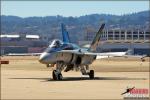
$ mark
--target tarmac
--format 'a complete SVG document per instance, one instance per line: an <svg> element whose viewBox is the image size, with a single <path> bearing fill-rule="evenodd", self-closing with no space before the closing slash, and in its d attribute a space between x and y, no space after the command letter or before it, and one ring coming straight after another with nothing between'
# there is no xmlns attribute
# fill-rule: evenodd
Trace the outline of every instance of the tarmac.
<svg viewBox="0 0 150 100"><path fill-rule="evenodd" d="M121 95L122 93L126 91L127 87L132 88L132 87L149 89L149 63L148 61L144 62L140 62L140 61L136 59L132 60L130 59L129 61L122 58L116 59L109 59L109 64L107 60L95 61L91 66L96 72L95 73L95 78L91 80L88 76L84 76L79 72L69 71L71 72L62 72L64 78L60 81L55 81L53 80L51 75L52 73L52 69L44 67L46 66L44 65L39 63L36 57L25 57L21 60L20 57L5 57L1 59L9 59L10 63L7 65L1 65L1 99L123 99L125 95ZM98 64L101 63L101 65ZM121 65L123 66L118 66Z"/></svg>

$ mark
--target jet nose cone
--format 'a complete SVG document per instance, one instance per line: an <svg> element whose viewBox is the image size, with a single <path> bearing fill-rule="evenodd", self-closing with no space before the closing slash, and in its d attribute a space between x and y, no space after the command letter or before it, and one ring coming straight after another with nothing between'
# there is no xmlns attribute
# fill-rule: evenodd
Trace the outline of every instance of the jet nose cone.
<svg viewBox="0 0 150 100"><path fill-rule="evenodd" d="M39 60L40 63L44 62L43 61L43 57L40 57Z"/></svg>
<svg viewBox="0 0 150 100"><path fill-rule="evenodd" d="M47 59L48 54L47 53L43 53L40 55L39 62L41 63L45 63Z"/></svg>

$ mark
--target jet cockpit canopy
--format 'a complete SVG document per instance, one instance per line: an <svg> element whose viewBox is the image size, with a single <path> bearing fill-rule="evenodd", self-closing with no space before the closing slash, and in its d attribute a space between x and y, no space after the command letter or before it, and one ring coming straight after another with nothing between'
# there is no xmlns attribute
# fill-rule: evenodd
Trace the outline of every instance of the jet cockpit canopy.
<svg viewBox="0 0 150 100"><path fill-rule="evenodd" d="M53 48L57 48L62 46L63 44L64 43L60 40L56 39L54 40L50 43L49 47Z"/></svg>

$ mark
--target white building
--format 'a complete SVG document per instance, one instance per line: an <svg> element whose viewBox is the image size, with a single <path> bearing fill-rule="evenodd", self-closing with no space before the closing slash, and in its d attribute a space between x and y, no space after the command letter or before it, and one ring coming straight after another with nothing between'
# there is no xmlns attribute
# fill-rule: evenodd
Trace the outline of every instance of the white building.
<svg viewBox="0 0 150 100"><path fill-rule="evenodd" d="M111 51L125 51L129 49L132 49L134 54L138 54L141 55L146 54L150 54L150 31L146 31L136 30L137 31L131 30L104 30L102 36L101 34L101 39L99 47L97 48L98 52ZM79 45L85 45L90 44L94 37L96 33L97 32L92 32L88 33L87 31L87 35L85 37L85 41L81 41L80 40Z"/></svg>

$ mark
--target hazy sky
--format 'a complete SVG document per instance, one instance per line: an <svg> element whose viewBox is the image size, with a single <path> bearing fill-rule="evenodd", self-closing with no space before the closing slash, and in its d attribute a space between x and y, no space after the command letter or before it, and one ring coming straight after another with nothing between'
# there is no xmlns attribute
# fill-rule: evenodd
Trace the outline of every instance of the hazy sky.
<svg viewBox="0 0 150 100"><path fill-rule="evenodd" d="M149 10L149 1L2 1L1 4L1 14L4 15L13 15L22 17L37 16L53 16L57 15L68 16L80 16L90 14L96 14L94 13L103 14L111 14L120 15L125 14L142 11L147 10Z"/></svg>

